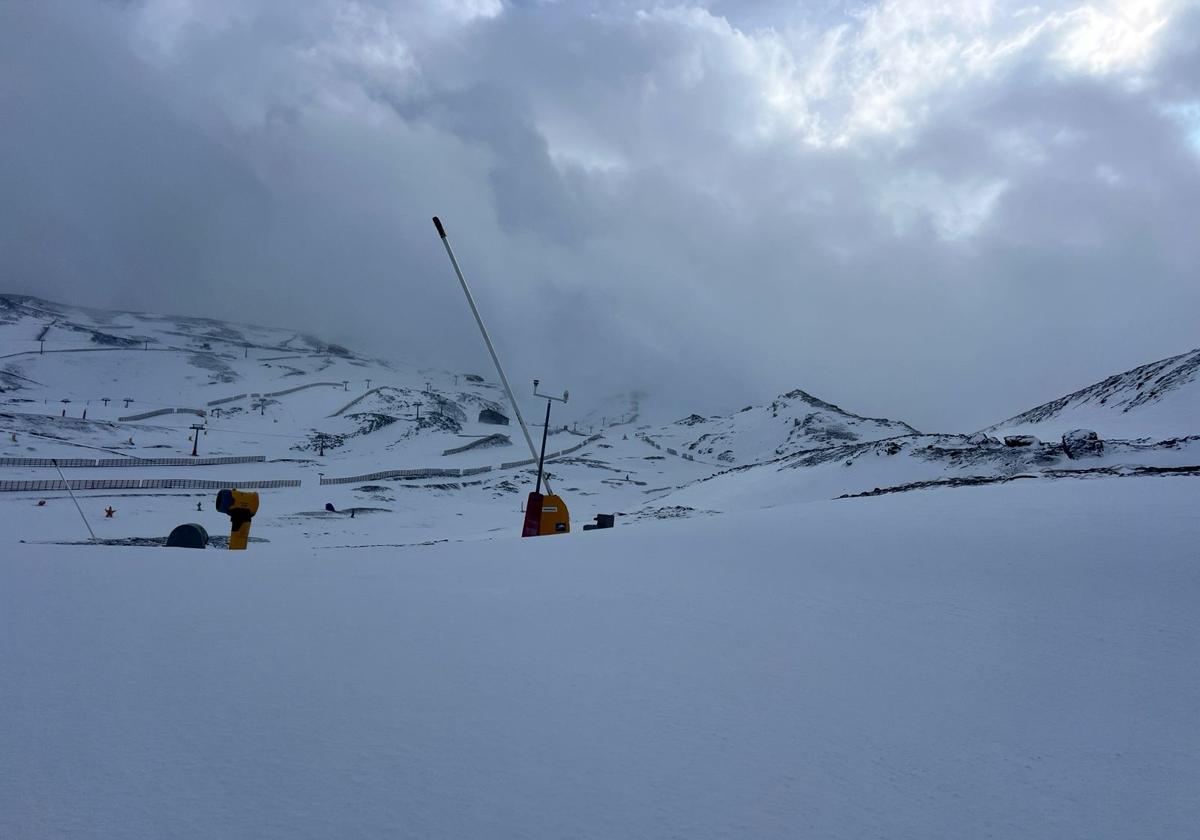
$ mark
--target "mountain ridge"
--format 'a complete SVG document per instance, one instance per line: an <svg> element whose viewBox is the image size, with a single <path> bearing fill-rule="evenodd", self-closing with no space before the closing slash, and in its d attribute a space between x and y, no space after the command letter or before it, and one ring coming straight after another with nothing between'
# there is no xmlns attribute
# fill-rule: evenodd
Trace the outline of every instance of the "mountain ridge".
<svg viewBox="0 0 1200 840"><path fill-rule="evenodd" d="M1103 437L1170 437L1196 433L1200 425L1200 347L1186 352L1141 365L1110 376L1058 398L1034 407L981 430L985 434L1028 434L1056 436L1076 428L1093 428Z"/></svg>

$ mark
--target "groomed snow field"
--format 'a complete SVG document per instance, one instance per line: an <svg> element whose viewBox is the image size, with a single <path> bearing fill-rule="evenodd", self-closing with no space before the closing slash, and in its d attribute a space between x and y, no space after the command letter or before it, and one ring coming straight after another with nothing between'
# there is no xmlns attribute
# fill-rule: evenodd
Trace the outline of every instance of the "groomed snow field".
<svg viewBox="0 0 1200 840"><path fill-rule="evenodd" d="M244 552L8 544L0 561L0 837L5 838L786 838L1196 838L1200 832L1200 481L1191 477L1040 481L805 504L530 540L512 537L407 548L317 550L278 538Z"/></svg>

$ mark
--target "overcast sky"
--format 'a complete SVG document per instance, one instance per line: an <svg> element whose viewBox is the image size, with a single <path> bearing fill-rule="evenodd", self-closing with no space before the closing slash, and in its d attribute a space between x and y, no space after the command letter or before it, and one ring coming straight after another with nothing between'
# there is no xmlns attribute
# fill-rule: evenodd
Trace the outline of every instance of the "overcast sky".
<svg viewBox="0 0 1200 840"><path fill-rule="evenodd" d="M304 329L376 354L488 373L487 358L429 218L441 215L514 379L540 378L585 400L636 386L666 395L679 413L728 410L799 386L857 413L896 417L925 430L973 430L1120 370L1200 346L1200 11L1196 2L772 2L577 2L573 0L110 0L0 0L0 289L90 305L207 315Z"/></svg>

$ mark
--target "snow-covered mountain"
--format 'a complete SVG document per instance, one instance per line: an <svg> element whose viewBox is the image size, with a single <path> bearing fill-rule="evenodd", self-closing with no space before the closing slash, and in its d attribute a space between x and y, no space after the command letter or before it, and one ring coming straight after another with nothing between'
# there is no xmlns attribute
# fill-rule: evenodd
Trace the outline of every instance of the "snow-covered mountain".
<svg viewBox="0 0 1200 840"><path fill-rule="evenodd" d="M24 416L8 423L45 429L54 419L92 422L79 428L93 439L74 442L114 447L136 455L140 446L181 446L167 429L203 418L212 436L203 447L212 455L250 447L267 455L335 450L373 460L400 446L411 457L437 458L444 449L463 445L462 437L481 437L496 432L496 426L479 421L481 411L510 413L496 401L501 391L481 376L430 370L363 357L346 348L299 332L199 318L84 309L24 296L0 296L0 405ZM144 433L133 436L106 432L104 424L147 423Z"/></svg>
<svg viewBox="0 0 1200 840"><path fill-rule="evenodd" d="M91 310L20 296L0 296L0 466L0 506L13 524L6 533L28 539L51 523L54 534L75 535L81 525L48 458L68 459L65 474L95 511L112 502L123 514L96 529L104 539L159 539L185 516L220 533L227 523L211 510L211 493L197 482L255 489L273 481L256 524L255 536L271 540L302 534L322 544L477 537L520 530L522 502L536 481L529 450L499 386L477 371L454 372L372 359L320 339L291 331L193 318ZM546 449L550 481L569 499L574 522L582 525L599 513L638 512L665 493L711 473L711 467L678 458L665 459L637 436L606 428L609 438L551 427ZM597 408L608 424L635 419L637 394ZM601 402L577 392L569 405L578 414ZM37 524L24 515L28 504L46 502ZM541 406L526 392L528 419L536 424ZM326 510L327 504L339 511L371 511L352 520ZM124 502L112 496L113 480L120 479Z"/></svg>
<svg viewBox="0 0 1200 840"><path fill-rule="evenodd" d="M194 507L212 495L189 480L240 486L286 481L287 487L272 486L254 533L266 540L306 537L318 545L493 537L519 528L521 502L536 481L530 453L498 386L478 372L450 372L369 358L305 333L204 319L84 309L21 296L0 296L0 459L72 459L67 478L89 483L82 496L110 503L114 473L126 480L123 518L102 523L105 539L158 539L186 515L219 530L227 524L212 512L204 521ZM1009 446L994 436L923 435L902 421L859 416L798 389L726 416L688 415L674 422L661 422L666 405L639 391L603 399L577 390L561 425L549 430L549 478L571 507L572 520L582 525L598 513L622 513L625 523L910 489L1044 478L1178 474L1200 471L1200 436L1200 425L1180 397L1198 392L1193 379L1198 353L1139 369L1028 414L1046 442ZM21 539L40 533L48 521L56 533L71 533L80 525L67 497L40 481L59 478L50 464L10 461L0 466L0 511ZM1105 440L1085 458L1075 457L1035 422L1096 428ZM28 520L29 498L17 488L29 489L54 514ZM1113 412L1131 424L1123 435L1099 421ZM324 509L372 511L351 521ZM530 421L541 419L538 404L525 394ZM1154 428L1155 411L1179 421ZM235 460L209 464L203 456Z"/></svg>
<svg viewBox="0 0 1200 840"><path fill-rule="evenodd" d="M1032 434L1047 440L1057 439L1066 432L1080 428L1094 429L1103 438L1151 438L1156 440L1200 434L1200 348L1189 352L1151 363L1114 375L1087 387L1019 414L985 429L988 434Z"/></svg>
<svg viewBox="0 0 1200 840"><path fill-rule="evenodd" d="M694 414L661 428L645 432L646 437L661 445L712 463L730 465L762 463L801 451L876 440L918 433L913 427L901 421L865 417L848 412L798 388L779 396L766 405L751 405L729 416L706 417Z"/></svg>

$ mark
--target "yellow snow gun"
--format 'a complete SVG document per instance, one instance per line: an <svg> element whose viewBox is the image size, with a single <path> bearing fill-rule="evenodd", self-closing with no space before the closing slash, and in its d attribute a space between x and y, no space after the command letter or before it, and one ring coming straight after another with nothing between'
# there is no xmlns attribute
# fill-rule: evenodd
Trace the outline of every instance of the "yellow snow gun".
<svg viewBox="0 0 1200 840"><path fill-rule="evenodd" d="M229 541L229 550L245 550L248 544L251 522L259 507L259 494L255 492L248 492L235 489L223 489L218 492L216 499L216 510L227 515L231 518L231 531Z"/></svg>

